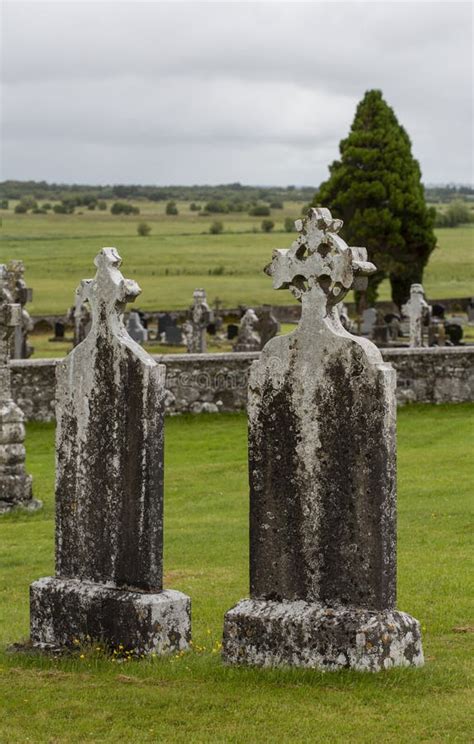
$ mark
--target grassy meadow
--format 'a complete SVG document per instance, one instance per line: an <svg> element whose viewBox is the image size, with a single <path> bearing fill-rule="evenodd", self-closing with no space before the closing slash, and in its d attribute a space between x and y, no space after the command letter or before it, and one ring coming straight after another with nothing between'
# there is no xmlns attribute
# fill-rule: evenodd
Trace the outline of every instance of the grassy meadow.
<svg viewBox="0 0 474 744"><path fill-rule="evenodd" d="M292 303L291 295L285 291L277 292L272 289L271 281L261 270L269 262L274 248L289 246L295 234L284 232L284 217L300 217L302 203L286 202L283 209L273 209L270 214L275 226L273 233L262 233L261 227L262 218L239 213L201 217L189 210L189 203L178 203L179 215L170 217L165 214L165 204L145 201L135 202L140 209L139 216L114 216L109 212L83 210L71 215L49 214L14 214L12 200L9 210L0 211L2 225L1 262L16 258L25 261L27 282L34 290L34 300L28 307L31 314L64 313L73 302L74 291L80 279L94 275L93 259L101 247L115 244L124 260L124 274L138 281L143 291L135 305L141 309L177 309L189 306L194 288L205 287L210 303L218 296L226 306ZM438 245L425 272L424 285L428 299L469 296L473 293L474 275L474 224L455 228L437 229ZM145 238L137 236L137 226L143 220L151 226L151 234ZM223 222L224 232L218 235L209 235L209 226L216 219ZM381 288L380 299L390 299L389 283L385 282Z"/></svg>
<svg viewBox="0 0 474 744"><path fill-rule="evenodd" d="M60 661L32 655L5 654L6 645L28 637L28 587L31 581L53 572L53 503L54 473L53 424L29 424L27 432L27 465L34 478L36 496L44 500L45 510L34 515L16 514L0 519L0 700L0 741L5 744L99 742L304 742L470 742L473 730L472 667L473 638L472 575L469 570L472 512L473 404L406 407L398 412L399 461L399 607L417 617L422 624L426 666L421 669L394 670L374 675L351 672L324 673L308 670L261 670L223 667L219 657L223 613L248 592L248 506L245 413L172 417L166 423L165 585L191 594L193 605L193 650L184 654L161 659L118 663L92 646Z"/></svg>

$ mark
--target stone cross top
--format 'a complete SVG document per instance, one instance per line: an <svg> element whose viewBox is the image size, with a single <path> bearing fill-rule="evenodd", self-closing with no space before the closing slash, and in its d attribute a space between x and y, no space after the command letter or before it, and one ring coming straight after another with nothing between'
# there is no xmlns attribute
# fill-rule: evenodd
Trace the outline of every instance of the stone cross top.
<svg viewBox="0 0 474 744"><path fill-rule="evenodd" d="M304 304L309 301L315 308L319 308L321 317L337 317L331 312L334 305L342 300L351 288L361 290L367 287L366 277L376 271L375 265L367 261L367 249L357 247L349 247L338 234L343 220L333 219L329 210L324 208L311 208L306 220L296 220L295 225L300 235L289 249L278 249L274 251L272 262L265 267L265 272L272 277L274 289L288 288L296 298ZM315 288L317 292L310 292Z"/></svg>
<svg viewBox="0 0 474 744"><path fill-rule="evenodd" d="M96 335L104 333L114 335L119 339L126 340L130 338L123 323L123 317L126 304L134 301L141 291L139 285L133 280L124 278L120 270L122 260L115 247L106 247L96 256L94 263L97 268L97 273L95 279L83 280L78 288L77 293L83 302L88 301L92 312L92 323L91 332Z"/></svg>
<svg viewBox="0 0 474 744"><path fill-rule="evenodd" d="M300 235L288 250L275 250L272 262L264 269L272 277L274 289L288 288L302 303L301 321L295 331L269 340L250 369L248 402L249 430L250 535L250 599L243 600L227 613L224 626L223 656L228 662L261 665L285 664L333 669L345 667L376 670L396 665L420 664L423 660L418 622L396 609L396 504L395 373L368 339L353 336L343 327L336 306L353 286L361 288L375 268L364 249L349 247L337 233L342 225L327 209L314 208L296 226Z"/></svg>
<svg viewBox="0 0 474 744"><path fill-rule="evenodd" d="M163 515L163 428L165 385L165 370L129 336L123 322L126 303L136 298L141 290L135 281L124 278L120 271L121 259L115 248L103 248L95 259L96 277L82 281L78 293L91 306L92 324L87 336L57 367L56 410L57 424L56 447L56 576L38 580L31 587L31 637L36 645L68 646L73 637L101 637L111 644L121 643L137 650L161 652L187 646L190 631L189 599L178 592L162 589Z"/></svg>

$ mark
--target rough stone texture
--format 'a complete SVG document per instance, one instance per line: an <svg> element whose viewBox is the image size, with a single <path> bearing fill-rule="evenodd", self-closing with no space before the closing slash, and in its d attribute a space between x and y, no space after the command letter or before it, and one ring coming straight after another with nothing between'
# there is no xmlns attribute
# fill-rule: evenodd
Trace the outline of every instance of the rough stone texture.
<svg viewBox="0 0 474 744"><path fill-rule="evenodd" d="M207 327L213 320L213 312L207 302L206 293L204 289L196 289L193 294L193 303L190 309L188 322L183 328L187 346L188 353L205 353L207 349L206 332Z"/></svg>
<svg viewBox="0 0 474 744"><path fill-rule="evenodd" d="M249 370L253 361L260 357L257 353L220 353L218 354L187 355L181 354L157 355L152 358L166 366L166 413L172 414L190 412L197 404L212 403L221 411L245 410L247 403L247 389ZM474 401L474 346L429 348L393 348L381 350L383 359L391 363L397 372L397 402L402 405L408 402L431 403L467 402ZM54 408L55 386L55 367L59 360L55 359L15 360L11 361L12 394L28 421L53 421L55 417Z"/></svg>
<svg viewBox="0 0 474 744"><path fill-rule="evenodd" d="M360 671L378 671L400 666L420 666L424 663L419 623L407 614L394 610L372 611L354 607L331 607L302 601L286 602L255 600L243 600L227 613L224 634L225 659L230 663L257 666L291 665L292 666L318 668L329 671L351 668Z"/></svg>
<svg viewBox="0 0 474 744"><path fill-rule="evenodd" d="M136 606L139 617L141 604L136 605L135 595L137 590L155 595L162 590L163 424L165 390L164 383L165 371L128 334L123 324L123 313L127 302L134 299L141 292L136 282L124 279L119 269L121 260L114 248L104 248L96 258L97 274L95 279L82 281L80 296L91 304L92 326L88 335L56 368L57 383L56 396L57 427L56 434L56 578L84 581L85 593L74 583L77 601L71 605L80 615L61 619L63 625L77 628L89 613L84 610L83 602L87 604L91 583L95 584L93 608L113 613L115 605L107 601L111 587L125 592L121 600ZM61 585L48 580L36 585L31 617L32 629L39 627L40 621L34 614L37 607L46 612L52 602L61 605L56 592ZM96 617L97 627L110 627L110 617ZM142 630L135 624L129 633L138 635ZM134 613L130 611L130 622L133 626ZM56 644L62 646L62 634ZM96 598L102 591L103 601Z"/></svg>
<svg viewBox="0 0 474 744"><path fill-rule="evenodd" d="M162 654L175 650L186 650L190 640L190 598L178 591L166 590L156 593L135 592L72 579L44 578L33 583L30 588L31 616L31 639L34 645L44 648L74 647L74 640L86 641L87 637L103 640L111 646L121 645L138 653L153 653Z"/></svg>
<svg viewBox="0 0 474 744"><path fill-rule="evenodd" d="M274 314L270 305L263 305L257 309L258 323L257 330L260 336L260 349L262 349L270 339L276 336L280 331L280 324Z"/></svg>
<svg viewBox="0 0 474 744"><path fill-rule="evenodd" d="M28 333L32 331L33 327L32 319L25 307L27 303L32 301L33 295L32 289L27 287L24 277L25 268L22 260L11 260L7 265L8 287L13 302L19 304L21 308L21 316L20 321L16 326L11 341L11 358L16 359L26 359L30 357L34 350L28 343Z"/></svg>
<svg viewBox="0 0 474 744"><path fill-rule="evenodd" d="M23 508L33 511L41 508L42 503L32 497L32 479L25 469L25 449L24 444L25 434L23 413L12 397L10 369L9 362L12 336L22 321L22 309L20 304L13 302L8 287L9 277L6 265L0 264L0 514L19 508Z"/></svg>
<svg viewBox="0 0 474 744"><path fill-rule="evenodd" d="M337 234L342 224L325 209L311 209L306 220L295 223L301 235L288 250L274 251L273 261L267 268L276 289L288 288L302 303L301 320L295 332L271 340L251 367L249 386L250 594L261 604L240 606L226 616L223 656L230 663L242 656L249 663L256 658L261 665L305 663L323 668L334 663L332 637L323 632L326 626L317 614L329 609L339 651L347 649L343 666L379 670L387 656L381 647L372 663L372 652L351 653L354 629L360 631L379 612L392 612L396 604L396 423L395 370L384 362L377 347L366 339L350 335L342 325L336 305L353 286L362 290L367 275L376 271L363 248L349 248ZM410 627L401 624L398 641L409 648L416 622L410 618ZM294 627L293 642L282 648L281 615L283 611L285 632ZM305 619L299 619L298 609L287 606L300 600L314 607L304 608ZM311 652L306 646L314 637L318 641ZM402 663L401 656L392 656L390 664ZM379 633L386 633L385 621L380 619ZM414 654L407 650L406 662Z"/></svg>
<svg viewBox="0 0 474 744"><path fill-rule="evenodd" d="M139 313L131 311L129 315L127 326L127 331L133 340L138 343L142 343L148 340L148 331L143 325Z"/></svg>
<svg viewBox="0 0 474 744"><path fill-rule="evenodd" d="M403 315L408 316L409 320L410 347L419 347L423 346L423 328L426 320L429 320L430 314L430 308L425 299L423 288L421 284L416 283L411 285L410 290L410 298L408 302L401 307Z"/></svg>
<svg viewBox="0 0 474 744"><path fill-rule="evenodd" d="M259 319L256 313L252 308L247 309L242 318L240 323L239 330L236 342L233 347L233 352L248 352L261 350L261 339L260 335L257 331L259 324Z"/></svg>
<svg viewBox="0 0 474 744"><path fill-rule="evenodd" d="M252 361L258 358L258 353L240 354L174 355L154 356L155 360L166 366L167 373L166 386L167 390L166 413L188 413L196 402L223 402L218 410L227 411L241 410L246 407L248 374ZM397 398L399 405L408 402L437 403L474 401L474 347L446 347L442 349L382 349L382 356L397 369ZM29 421L54 421L55 369L57 359L39 360L14 360L11 364L13 396Z"/></svg>

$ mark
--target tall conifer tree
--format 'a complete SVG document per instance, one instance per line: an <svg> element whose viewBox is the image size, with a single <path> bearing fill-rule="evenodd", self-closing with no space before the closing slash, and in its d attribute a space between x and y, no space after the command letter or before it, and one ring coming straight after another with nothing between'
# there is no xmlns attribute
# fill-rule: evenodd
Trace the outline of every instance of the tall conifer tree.
<svg viewBox="0 0 474 744"><path fill-rule="evenodd" d="M426 206L419 164L412 156L410 139L383 98L380 90L367 91L358 106L348 137L340 142L340 158L330 166L330 177L320 186L313 203L317 205L329 207L334 215L344 220L343 236L350 245L365 246L379 271L368 280L367 300L370 304L376 299L378 286L385 277L390 278L393 301L399 306L408 299L410 284L422 281L423 271L436 242L433 230L434 211Z"/></svg>

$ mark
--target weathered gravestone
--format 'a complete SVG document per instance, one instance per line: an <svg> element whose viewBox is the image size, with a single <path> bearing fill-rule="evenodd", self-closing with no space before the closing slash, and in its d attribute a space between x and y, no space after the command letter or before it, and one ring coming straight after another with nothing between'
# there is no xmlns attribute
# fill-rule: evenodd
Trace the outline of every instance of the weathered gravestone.
<svg viewBox="0 0 474 744"><path fill-rule="evenodd" d="M238 352L246 352L259 351L261 347L261 339L257 329L259 322L259 318L253 309L249 308L245 312L241 320L238 334L236 342L233 347L233 351Z"/></svg>
<svg viewBox="0 0 474 744"><path fill-rule="evenodd" d="M228 324L226 336L227 336L227 340L231 340L235 339L238 335L239 331L239 326L235 324L231 323L232 324Z"/></svg>
<svg viewBox="0 0 474 744"><path fill-rule="evenodd" d="M258 322L256 329L260 337L260 348L263 348L269 340L277 335L280 331L280 324L272 312L272 309L270 305L264 305L257 310Z"/></svg>
<svg viewBox="0 0 474 744"><path fill-rule="evenodd" d="M27 303L32 301L33 295L32 289L27 287L24 277L25 268L22 260L11 260L7 266L8 287L13 303L19 304L21 309L20 314L20 321L15 327L11 340L11 356L15 359L25 359L30 357L35 349L28 342L28 335L33 329L33 323L29 314L25 307Z"/></svg>
<svg viewBox="0 0 474 744"><path fill-rule="evenodd" d="M467 311L468 315L468 323L470 324L474 324L474 297L472 297L469 302L468 305Z"/></svg>
<svg viewBox="0 0 474 744"><path fill-rule="evenodd" d="M87 336L91 327L91 316L89 308L86 303L84 294L85 290L83 283L76 288L75 295L74 306L68 311L67 320L73 323L74 330L73 337L73 345L74 347L80 344Z"/></svg>
<svg viewBox="0 0 474 744"><path fill-rule="evenodd" d="M424 297L424 291L421 284L416 283L411 285L410 290L410 299L401 308L404 315L409 317L409 343L410 347L419 347L423 346L423 326L429 321L430 313L430 308Z"/></svg>
<svg viewBox="0 0 474 744"><path fill-rule="evenodd" d="M250 599L243 600L225 615L223 653L226 662L254 665L289 665L332 669L349 668L375 671L394 666L421 665L423 660L419 623L396 608L396 491L395 372L369 340L351 335L341 325L336 306L351 288L363 289L366 275L376 271L364 248L349 248L337 234L342 224L326 209L311 209L306 220L295 223L300 235L289 250L276 250L267 271L273 278L274 289L288 288L302 303L301 321L294 332L271 340L251 367L249 386L250 570Z"/></svg>
<svg viewBox="0 0 474 744"><path fill-rule="evenodd" d="M177 346L182 345L183 341L183 333L181 328L175 323L172 325L167 326L165 333L165 343L169 345L173 345Z"/></svg>
<svg viewBox="0 0 474 744"><path fill-rule="evenodd" d="M76 639L99 638L111 646L121 645L138 653L163 652L187 647L190 636L190 600L183 593L162 588L163 458L163 431L165 368L154 361L128 334L123 323L124 306L139 294L140 289L134 281L124 279L119 269L121 260L114 248L104 248L94 260L98 270L95 279L82 282L82 296L89 301L92 312L92 327L86 339L58 364L56 404L57 425L56 522L56 576L40 579L31 585L31 636L34 646L68 647Z"/></svg>
<svg viewBox="0 0 474 744"><path fill-rule="evenodd" d="M176 318L168 313L160 313L157 317L157 332L159 336L166 331L167 327L171 325L176 325Z"/></svg>
<svg viewBox="0 0 474 744"><path fill-rule="evenodd" d="M22 319L21 315L22 311L21 305L13 302L9 287L9 277L6 265L0 264L0 515L19 507L33 511L41 508L42 503L32 497L32 477L26 473L24 440L25 436L24 415L12 398L10 369L9 364L11 348L11 338Z"/></svg>
<svg viewBox="0 0 474 744"><path fill-rule="evenodd" d="M361 334L365 336L371 336L377 319L377 311L373 306L364 310L362 314Z"/></svg>
<svg viewBox="0 0 474 744"><path fill-rule="evenodd" d="M193 303L189 312L189 323L191 327L191 332L184 330L187 346L188 353L206 353L207 349L206 335L207 327L214 320L214 314L207 302L206 293L204 289L196 289L193 294Z"/></svg>
<svg viewBox="0 0 474 744"><path fill-rule="evenodd" d="M378 345L383 346L387 345L389 341L389 327L385 320L384 314L381 310L377 310L376 315L376 321L373 327L370 335L371 339Z"/></svg>
<svg viewBox="0 0 474 744"><path fill-rule="evenodd" d="M148 331L142 323L139 313L135 311L130 311L127 326L127 331L133 340L140 344L148 340Z"/></svg>

